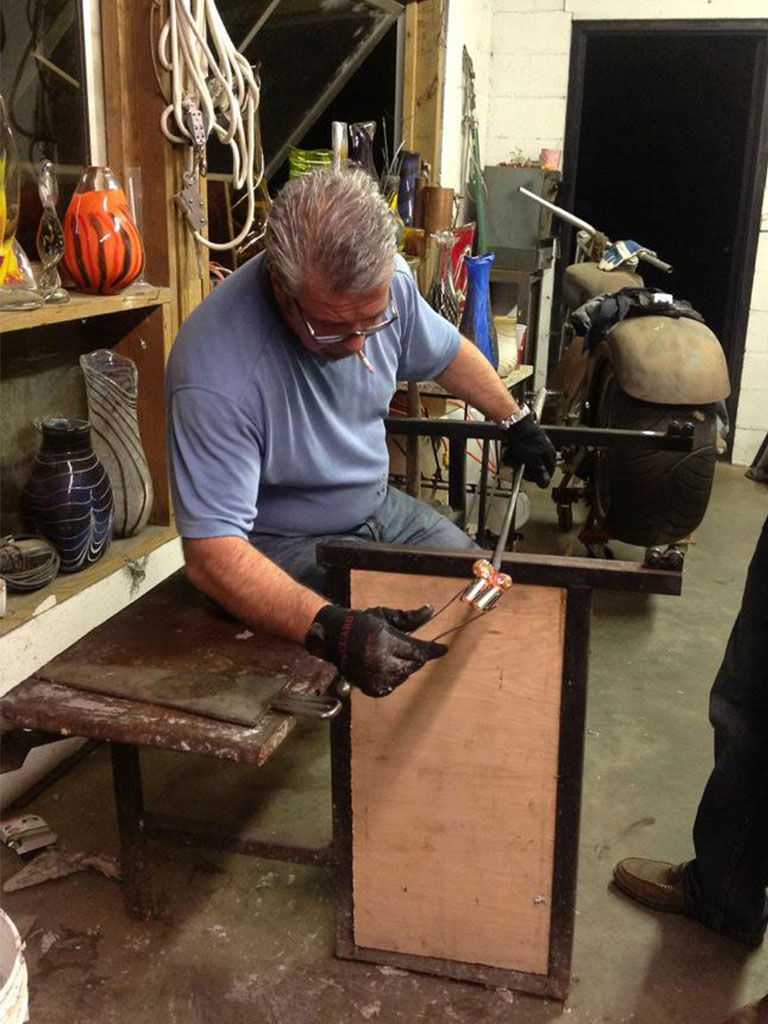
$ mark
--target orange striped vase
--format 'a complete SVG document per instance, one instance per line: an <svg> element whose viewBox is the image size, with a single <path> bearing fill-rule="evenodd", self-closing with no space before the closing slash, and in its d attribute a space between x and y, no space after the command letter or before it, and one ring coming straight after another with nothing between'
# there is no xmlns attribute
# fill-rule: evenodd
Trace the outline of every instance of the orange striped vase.
<svg viewBox="0 0 768 1024"><path fill-rule="evenodd" d="M76 287L86 293L108 295L116 294L131 284L140 274L144 266L144 251L139 233L130 211L126 197L113 172L107 167L90 167L84 173L68 207L64 222L65 244L63 262Z"/></svg>

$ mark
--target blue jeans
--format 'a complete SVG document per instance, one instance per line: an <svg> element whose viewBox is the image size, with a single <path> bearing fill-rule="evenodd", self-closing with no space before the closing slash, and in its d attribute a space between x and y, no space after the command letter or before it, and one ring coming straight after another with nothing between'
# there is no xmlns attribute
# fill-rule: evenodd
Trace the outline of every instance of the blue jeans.
<svg viewBox="0 0 768 1024"><path fill-rule="evenodd" d="M765 932L768 919L766 892L768 885L768 523L766 519L749 569L742 604L711 693L710 718L715 734L715 764L700 802L693 832L696 857L686 867L685 878L686 894L698 918L709 926L750 942L758 942Z"/></svg>
<svg viewBox="0 0 768 1024"><path fill-rule="evenodd" d="M297 581L321 594L325 592L325 570L317 565L315 553L318 544L338 539L399 544L460 550L479 548L471 538L432 507L393 488L389 488L383 503L374 514L348 533L317 536L281 536L262 533L253 533L249 539L253 545Z"/></svg>

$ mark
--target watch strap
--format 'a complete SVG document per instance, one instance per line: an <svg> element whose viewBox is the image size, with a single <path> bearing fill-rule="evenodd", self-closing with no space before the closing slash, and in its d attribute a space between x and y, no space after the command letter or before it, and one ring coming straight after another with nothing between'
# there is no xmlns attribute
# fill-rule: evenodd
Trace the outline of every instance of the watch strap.
<svg viewBox="0 0 768 1024"><path fill-rule="evenodd" d="M524 403L518 410L499 422L499 426L506 428L508 428L516 424L526 417L531 415L531 410L528 405Z"/></svg>

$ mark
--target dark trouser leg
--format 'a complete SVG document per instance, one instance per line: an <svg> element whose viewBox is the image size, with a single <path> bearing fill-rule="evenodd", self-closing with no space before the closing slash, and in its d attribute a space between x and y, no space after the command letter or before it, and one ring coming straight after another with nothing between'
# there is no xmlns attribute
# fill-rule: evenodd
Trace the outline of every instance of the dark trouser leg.
<svg viewBox="0 0 768 1024"><path fill-rule="evenodd" d="M146 838L143 829L143 798L140 769L139 750L135 745L111 743L110 747L121 853L122 885L126 908L130 916L144 920L149 919L153 913Z"/></svg>
<svg viewBox="0 0 768 1024"><path fill-rule="evenodd" d="M765 932L768 915L765 890L768 885L768 524L766 520L749 569L742 605L711 693L710 718L715 731L715 764L700 803L693 831L696 857L686 868L686 890L699 918L710 927L755 941Z"/></svg>

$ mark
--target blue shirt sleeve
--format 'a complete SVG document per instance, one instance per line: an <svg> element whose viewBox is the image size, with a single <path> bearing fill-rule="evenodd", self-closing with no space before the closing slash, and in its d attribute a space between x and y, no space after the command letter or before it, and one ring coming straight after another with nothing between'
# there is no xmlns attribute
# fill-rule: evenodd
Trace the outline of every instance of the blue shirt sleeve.
<svg viewBox="0 0 768 1024"><path fill-rule="evenodd" d="M203 387L183 386L171 392L168 410L168 433L172 494L178 531L184 538L206 538L228 536L247 538L257 516L257 497L261 473L262 443L256 428L237 406L221 394Z"/></svg>
<svg viewBox="0 0 768 1024"><path fill-rule="evenodd" d="M460 347L460 335L458 329L432 309L421 295L404 261L397 259L393 288L401 321L401 352L397 373L398 380L431 380L444 371L457 355Z"/></svg>

